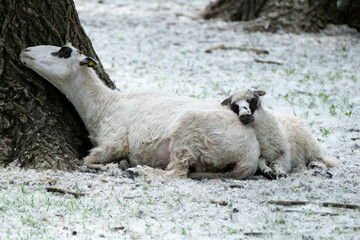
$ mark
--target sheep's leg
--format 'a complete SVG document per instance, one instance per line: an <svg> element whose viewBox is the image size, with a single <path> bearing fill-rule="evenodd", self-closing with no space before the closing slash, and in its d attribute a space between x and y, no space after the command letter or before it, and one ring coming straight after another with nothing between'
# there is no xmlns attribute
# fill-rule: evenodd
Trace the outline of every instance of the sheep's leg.
<svg viewBox="0 0 360 240"><path fill-rule="evenodd" d="M128 160L126 158L125 160L121 160L119 163L119 168L122 170L127 170L130 166L130 164Z"/></svg>
<svg viewBox="0 0 360 240"><path fill-rule="evenodd" d="M103 163L99 158L100 152L94 151L84 159L84 164L89 168L103 170L103 171L107 170Z"/></svg>
<svg viewBox="0 0 360 240"><path fill-rule="evenodd" d="M307 167L311 169L316 169L314 168L322 169L326 169L326 167L325 163L317 161L311 161L308 165Z"/></svg>
<svg viewBox="0 0 360 240"><path fill-rule="evenodd" d="M194 157L190 150L186 148L180 149L178 148L174 150L170 150L170 162L167 167L166 170L153 168L146 166L138 166L128 169L128 170L133 177L134 175L147 180L162 180L170 178L186 178L189 166L190 159Z"/></svg>
<svg viewBox="0 0 360 240"><path fill-rule="evenodd" d="M130 175L131 178L138 177L142 178L142 179L151 181L164 180L167 178L172 177L168 172L169 171L161 169L153 168L148 166L142 165L138 165L138 166L127 169L127 171Z"/></svg>
<svg viewBox="0 0 360 240"><path fill-rule="evenodd" d="M103 170L103 171L107 170L107 168L104 164L113 162L117 160L117 159L112 152L108 152L106 151L107 147L105 146L101 146L93 149L91 151L90 155L89 155L84 159L84 163L87 167L95 169Z"/></svg>
<svg viewBox="0 0 360 240"><path fill-rule="evenodd" d="M266 178L271 179L271 180L276 178L276 174L274 172L270 167L266 165L266 160L262 157L260 157L258 165L258 168L260 171Z"/></svg>
<svg viewBox="0 0 360 240"><path fill-rule="evenodd" d="M270 166L274 173L276 179L282 178L286 178L287 176L287 175L284 170L283 165L282 166L281 162L277 161L273 161L270 165Z"/></svg>
<svg viewBox="0 0 360 240"><path fill-rule="evenodd" d="M117 161L120 159L126 158L128 154L128 148L127 144L121 145L113 144L111 145L102 145L92 149L90 153L86 158L85 156L84 163L85 165L90 168L104 170L102 171L107 170L107 167L103 164L105 164Z"/></svg>
<svg viewBox="0 0 360 240"><path fill-rule="evenodd" d="M165 180L171 178L185 178L187 173L187 169L183 170L175 169L166 169L166 170L148 167L149 166L138 165L138 166L127 169L127 171L130 175L131 177L136 176L134 177L139 177L146 180L154 181L161 180Z"/></svg>
<svg viewBox="0 0 360 240"><path fill-rule="evenodd" d="M253 175L256 171L258 167L256 163L257 162L248 161L250 162L244 163L243 162L235 164L234 168L227 172L194 172L188 173L188 177L192 179L216 179L223 178L240 179L244 179L248 177Z"/></svg>

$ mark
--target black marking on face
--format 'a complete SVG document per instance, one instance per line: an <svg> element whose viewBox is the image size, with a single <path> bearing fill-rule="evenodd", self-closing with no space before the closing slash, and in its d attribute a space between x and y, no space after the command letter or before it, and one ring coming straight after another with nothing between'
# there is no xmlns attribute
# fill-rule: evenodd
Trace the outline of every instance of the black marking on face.
<svg viewBox="0 0 360 240"><path fill-rule="evenodd" d="M63 46L65 47L61 47L61 48L58 52L54 52L50 54L53 56L58 56L60 58L68 58L70 57L73 50L69 47Z"/></svg>
<svg viewBox="0 0 360 240"><path fill-rule="evenodd" d="M256 110L258 106L258 103L259 97L252 97L254 98L247 99L248 104L249 102L249 107L252 114L254 114L254 113Z"/></svg>
<svg viewBox="0 0 360 240"><path fill-rule="evenodd" d="M234 103L230 104L230 106L231 110L237 114L238 116L240 111L238 104Z"/></svg>

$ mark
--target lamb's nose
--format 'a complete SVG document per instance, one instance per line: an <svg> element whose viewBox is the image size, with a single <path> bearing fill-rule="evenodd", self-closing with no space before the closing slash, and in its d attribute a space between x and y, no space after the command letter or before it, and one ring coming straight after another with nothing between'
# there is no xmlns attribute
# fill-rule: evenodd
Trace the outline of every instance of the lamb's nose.
<svg viewBox="0 0 360 240"><path fill-rule="evenodd" d="M245 107L241 107L240 110L239 114L240 116L243 115L251 115L251 112Z"/></svg>

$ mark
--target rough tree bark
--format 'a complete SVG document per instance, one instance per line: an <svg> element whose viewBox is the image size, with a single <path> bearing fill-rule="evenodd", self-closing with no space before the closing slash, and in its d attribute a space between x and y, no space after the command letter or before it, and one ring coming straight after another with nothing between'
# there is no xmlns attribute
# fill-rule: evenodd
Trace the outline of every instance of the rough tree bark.
<svg viewBox="0 0 360 240"><path fill-rule="evenodd" d="M315 32L325 28L328 23L341 24L347 24L360 30L360 0L218 0L215 2L210 3L202 13L200 13L200 17L205 19L220 18L226 21L246 21L255 20L250 23L243 25L245 29L251 31L266 31L275 32L279 30L283 30L289 32Z"/></svg>
<svg viewBox="0 0 360 240"><path fill-rule="evenodd" d="M1 0L0 9L0 166L4 166L17 159L22 167L41 169L55 169L70 170L75 168L91 146L87 138L87 133L81 120L69 101L54 87L31 70L23 66L18 59L22 49L28 46L41 45L53 45L60 46L70 41L76 47L82 50L85 54L97 58L96 54L89 39L81 26L72 0ZM100 63L97 72L101 79L111 88L115 87Z"/></svg>
<svg viewBox="0 0 360 240"><path fill-rule="evenodd" d="M262 8L267 0L219 0L215 2L211 2L201 14L200 14L202 18L207 19L216 18L220 18L226 21L244 21L253 20L257 18Z"/></svg>

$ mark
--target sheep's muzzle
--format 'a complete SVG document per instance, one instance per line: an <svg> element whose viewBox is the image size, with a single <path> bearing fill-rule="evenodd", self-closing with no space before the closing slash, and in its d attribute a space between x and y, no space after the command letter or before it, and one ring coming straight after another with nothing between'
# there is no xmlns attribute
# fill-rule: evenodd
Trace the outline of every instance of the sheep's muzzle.
<svg viewBox="0 0 360 240"><path fill-rule="evenodd" d="M250 114L246 114L248 115L243 115L239 116L240 121L244 124L248 124L254 121L254 116Z"/></svg>

